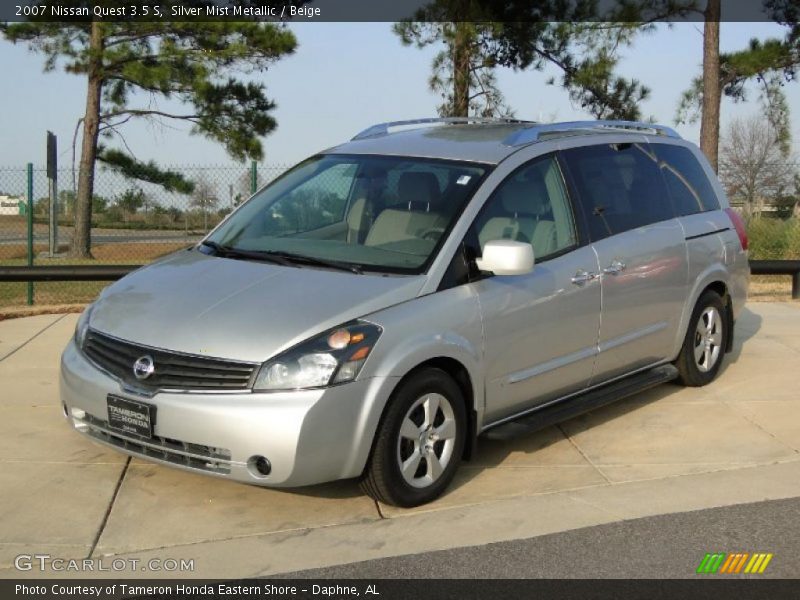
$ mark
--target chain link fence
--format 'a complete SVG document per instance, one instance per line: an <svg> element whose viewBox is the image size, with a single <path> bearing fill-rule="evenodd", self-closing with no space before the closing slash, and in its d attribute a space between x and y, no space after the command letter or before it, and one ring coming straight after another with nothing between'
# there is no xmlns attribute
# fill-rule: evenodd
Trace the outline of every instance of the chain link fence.
<svg viewBox="0 0 800 600"><path fill-rule="evenodd" d="M0 266L29 265L39 265L114 264L143 264L197 242L239 204L250 196L253 185L259 188L287 170L290 165L269 164L264 165L187 165L163 167L192 182L194 190L189 193L167 191L161 186L130 178L98 165L92 202L91 259L77 259L69 256L74 227L76 175L71 169L60 169L57 174L56 210L52 216L50 208L50 181L45 168L37 166L31 170L32 204L28 201L28 167L0 167ZM25 305L29 300L36 304L65 304L90 302L107 282L68 282L16 283L0 283L0 307ZM28 208L32 205L32 236L29 232Z"/></svg>
<svg viewBox="0 0 800 600"><path fill-rule="evenodd" d="M51 216L49 181L45 167L32 167L30 181L27 167L0 167L0 266L105 264L130 265L143 264L197 242L250 194L254 184L257 189L288 170L289 164L240 165L188 165L165 167L193 185L192 192L166 191L164 187L121 175L100 165L96 173L92 205L91 259L76 259L70 255L75 216L75 183L72 169L62 169L57 174L56 212ZM322 180L313 180L303 192L309 199L302 204L308 215L293 205L282 206L283 227L293 223L301 230L342 219L346 205L349 177L339 177L332 171ZM800 218L788 214L764 213L764 218L747 218L751 259L800 259ZM0 308L29 304L48 305L90 302L108 282L68 281L27 283L0 282ZM32 187L32 207L30 223L28 216L28 185ZM397 182L387 181L389 197Z"/></svg>

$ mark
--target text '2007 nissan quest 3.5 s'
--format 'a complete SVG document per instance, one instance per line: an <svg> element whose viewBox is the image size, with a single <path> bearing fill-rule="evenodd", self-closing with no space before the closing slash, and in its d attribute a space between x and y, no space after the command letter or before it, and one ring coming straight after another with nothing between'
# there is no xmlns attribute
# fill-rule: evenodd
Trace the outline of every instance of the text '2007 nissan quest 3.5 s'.
<svg viewBox="0 0 800 600"><path fill-rule="evenodd" d="M83 314L61 361L61 396L70 425L89 438L135 456L194 471L263 486L302 486L343 478L360 478L364 491L381 502L412 507L442 494L460 463L474 453L479 434L522 415L543 427L668 380L697 387L713 381L733 340L734 323L745 302L749 277L745 230L700 151L668 128L644 123L600 121L549 124L473 119L421 119L373 126L346 143L309 158L255 194L195 246L160 259L108 287Z"/></svg>

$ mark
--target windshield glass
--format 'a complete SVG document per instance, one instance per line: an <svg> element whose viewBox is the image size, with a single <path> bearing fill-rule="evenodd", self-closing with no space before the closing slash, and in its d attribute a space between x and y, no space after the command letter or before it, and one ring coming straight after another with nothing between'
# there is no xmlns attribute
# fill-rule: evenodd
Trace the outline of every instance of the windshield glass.
<svg viewBox="0 0 800 600"><path fill-rule="evenodd" d="M258 193L225 221L209 236L208 241L228 250L256 253L274 253L326 260L369 270L415 273L423 271L486 172L486 167L445 161L402 157L323 155L304 161Z"/></svg>

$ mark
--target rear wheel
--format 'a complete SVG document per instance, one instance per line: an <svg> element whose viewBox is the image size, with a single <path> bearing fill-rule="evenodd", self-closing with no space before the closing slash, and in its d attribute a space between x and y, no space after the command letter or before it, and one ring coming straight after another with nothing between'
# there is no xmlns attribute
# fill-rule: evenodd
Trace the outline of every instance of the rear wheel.
<svg viewBox="0 0 800 600"><path fill-rule="evenodd" d="M711 382L719 372L726 348L728 331L727 312L721 297L716 292L707 291L699 299L693 312L680 354L675 364L679 372L679 381L686 386L702 386Z"/></svg>
<svg viewBox="0 0 800 600"><path fill-rule="evenodd" d="M393 395L377 433L372 454L362 481L362 489L373 498L384 503L404 507L417 506L431 501L441 494L453 478L463 453L466 431L466 413L463 395L458 385L442 370L426 367L403 381Z"/></svg>

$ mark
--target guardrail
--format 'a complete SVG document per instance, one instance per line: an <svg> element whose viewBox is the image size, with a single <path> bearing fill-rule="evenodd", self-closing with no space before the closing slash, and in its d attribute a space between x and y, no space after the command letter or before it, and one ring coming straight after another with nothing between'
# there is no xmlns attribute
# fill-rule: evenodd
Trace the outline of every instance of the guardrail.
<svg viewBox="0 0 800 600"><path fill-rule="evenodd" d="M18 266L0 267L0 282L30 282L53 281L111 281L119 279L132 271L141 267L141 265L67 265L65 266ZM751 273L757 275L792 275L792 299L800 299L800 260L755 260L750 262Z"/></svg>
<svg viewBox="0 0 800 600"><path fill-rule="evenodd" d="M751 273L755 275L792 275L792 299L800 299L800 260L755 260L750 262Z"/></svg>
<svg viewBox="0 0 800 600"><path fill-rule="evenodd" d="M141 267L143 265L60 265L58 266L14 266L0 267L0 282L32 282L55 281L114 281Z"/></svg>

